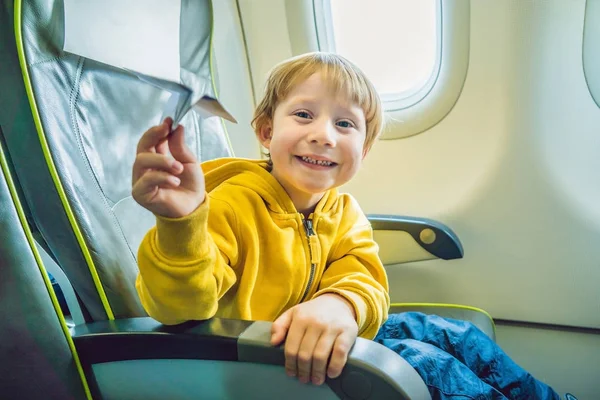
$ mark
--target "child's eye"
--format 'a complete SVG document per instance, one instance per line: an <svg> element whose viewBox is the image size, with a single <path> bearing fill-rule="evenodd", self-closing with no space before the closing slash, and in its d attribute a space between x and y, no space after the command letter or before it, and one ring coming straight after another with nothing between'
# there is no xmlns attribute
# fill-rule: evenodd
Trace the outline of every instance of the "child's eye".
<svg viewBox="0 0 600 400"><path fill-rule="evenodd" d="M353 128L354 126L354 124L350 121L347 120L337 121L337 125L343 128Z"/></svg>
<svg viewBox="0 0 600 400"><path fill-rule="evenodd" d="M299 112L295 112L294 115L304 119L308 119L311 118L310 114L308 112L304 111L297 111Z"/></svg>

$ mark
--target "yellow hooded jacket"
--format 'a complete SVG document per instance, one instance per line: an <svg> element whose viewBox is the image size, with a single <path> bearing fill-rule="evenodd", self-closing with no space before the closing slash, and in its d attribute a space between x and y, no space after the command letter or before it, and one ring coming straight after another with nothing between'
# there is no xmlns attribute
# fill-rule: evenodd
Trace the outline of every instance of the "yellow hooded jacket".
<svg viewBox="0 0 600 400"><path fill-rule="evenodd" d="M308 219L299 213L283 188L267 170L265 161L225 158L203 163L207 194L205 202L189 216L174 219L157 216L157 224L144 237L138 252L139 274L135 284L142 303L150 316L163 324L174 324L189 320L204 320L214 316L235 319L273 321L287 309L325 293L336 293L348 300L355 309L360 337L373 338L387 317L389 302L387 275L378 256L378 247L373 238L370 223L354 199L333 189L327 192Z"/></svg>

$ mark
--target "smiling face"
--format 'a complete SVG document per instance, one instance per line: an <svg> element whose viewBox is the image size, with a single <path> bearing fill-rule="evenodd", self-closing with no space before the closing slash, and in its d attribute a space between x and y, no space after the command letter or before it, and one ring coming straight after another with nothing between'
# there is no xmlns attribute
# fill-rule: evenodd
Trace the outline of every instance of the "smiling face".
<svg viewBox="0 0 600 400"><path fill-rule="evenodd" d="M272 174L287 192L298 210L302 212L312 209L327 190L342 185L351 179L357 172L364 156L364 147L366 135L366 123L363 109L328 84L322 73L317 72L295 86L275 108L272 121L261 126L258 135L263 146L269 150L272 162Z"/></svg>

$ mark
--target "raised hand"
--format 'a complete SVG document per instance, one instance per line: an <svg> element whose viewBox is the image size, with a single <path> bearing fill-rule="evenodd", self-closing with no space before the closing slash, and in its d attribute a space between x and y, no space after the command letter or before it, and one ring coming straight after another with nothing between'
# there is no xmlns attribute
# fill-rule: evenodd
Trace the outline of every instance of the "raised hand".
<svg viewBox="0 0 600 400"><path fill-rule="evenodd" d="M204 176L198 161L194 155L184 143L184 129L181 124L171 133L172 120L168 117L162 124L151 128L142 135L137 147L137 155L133 166L132 177L132 196L141 205L156 215L172 218L181 218L191 213L205 200L205 189Z"/></svg>

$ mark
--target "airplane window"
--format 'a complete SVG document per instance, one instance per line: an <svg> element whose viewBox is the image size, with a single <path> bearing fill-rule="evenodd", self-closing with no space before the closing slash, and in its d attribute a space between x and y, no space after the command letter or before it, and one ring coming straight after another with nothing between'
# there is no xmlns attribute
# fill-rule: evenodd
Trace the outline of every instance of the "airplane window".
<svg viewBox="0 0 600 400"><path fill-rule="evenodd" d="M448 115L460 97L468 70L470 39L470 1L459 1L443 2L439 0L311 0L300 2L287 2L289 35L295 54L312 49L336 52L345 56L356 63L371 79L381 95L388 119L382 139L401 139L422 133L433 127ZM307 7L291 7L292 4Z"/></svg>
<svg viewBox="0 0 600 400"><path fill-rule="evenodd" d="M319 45L322 50L334 51L354 61L371 79L381 94L384 101L391 101L410 96L424 87L437 70L440 30L438 26L440 8L438 0L371 0L367 2L363 0L328 0L315 5L315 12L322 12L320 24L317 22Z"/></svg>
<svg viewBox="0 0 600 400"><path fill-rule="evenodd" d="M600 29L600 2L596 1L586 1L585 20L583 42L583 62L585 78L591 95L595 102L600 108Z"/></svg>

